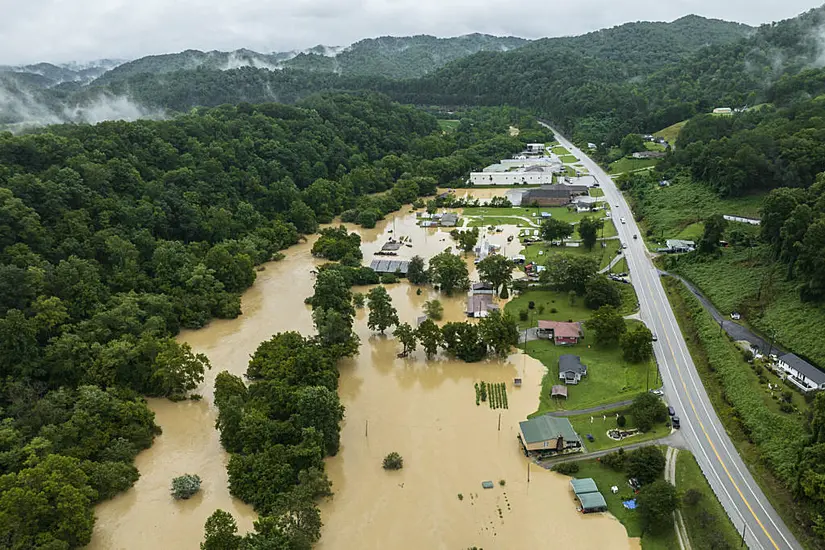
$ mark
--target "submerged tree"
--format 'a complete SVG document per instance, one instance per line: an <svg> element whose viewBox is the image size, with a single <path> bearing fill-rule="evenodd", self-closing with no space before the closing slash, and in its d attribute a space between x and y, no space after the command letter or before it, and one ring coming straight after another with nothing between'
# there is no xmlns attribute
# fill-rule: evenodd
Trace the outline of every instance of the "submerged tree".
<svg viewBox="0 0 825 550"><path fill-rule="evenodd" d="M383 286L378 286L369 291L367 304L369 309L368 326L371 330L378 330L383 334L387 327L398 324L399 320L396 309L392 305L391 298Z"/></svg>
<svg viewBox="0 0 825 550"><path fill-rule="evenodd" d="M417 344L417 336L415 330L407 323L399 323L394 330L394 335L402 345L403 349L400 356L406 356L415 351Z"/></svg>
<svg viewBox="0 0 825 550"><path fill-rule="evenodd" d="M174 498L178 500L183 499L188 499L195 495L200 490L201 482L201 478L195 474L184 474L184 475L176 477L172 480L171 489L171 493Z"/></svg>

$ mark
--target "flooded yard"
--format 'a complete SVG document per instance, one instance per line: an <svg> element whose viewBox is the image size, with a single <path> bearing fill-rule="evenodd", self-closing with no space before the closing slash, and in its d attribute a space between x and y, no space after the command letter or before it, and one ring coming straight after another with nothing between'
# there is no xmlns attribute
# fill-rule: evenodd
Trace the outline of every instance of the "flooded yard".
<svg viewBox="0 0 825 550"><path fill-rule="evenodd" d="M622 524L607 515L582 516L577 512L565 477L533 467L529 470L516 438L518 422L537 409L543 365L520 353L501 360L469 364L440 357L428 362L421 351L403 359L396 357L400 349L392 337L372 334L366 327L366 310L359 310L355 325L362 342L358 357L341 363L339 395L346 408L339 455L326 461L335 496L321 505L324 526L319 549L463 549L469 547L516 549L548 545L572 548L637 548L637 541L628 539ZM225 467L228 457L219 444L212 390L215 376L224 369L241 376L259 343L282 331L313 332L310 311L303 300L313 292L312 270L321 262L310 255L312 239L285 251L286 259L268 265L243 297L243 315L235 320L216 321L201 330L184 332L178 337L209 357L212 365L200 392L205 398L199 402L149 401L164 432L136 461L141 477L131 490L99 506L91 549L198 548L206 519L217 507L233 513L243 533L251 529L255 511L229 495ZM445 231L417 227L414 215L405 210L371 230L359 229L366 265L389 236L410 236L413 247L402 247L398 258L429 257L454 244ZM464 295L449 298L403 283L387 286L401 321L415 324L425 300L437 297L444 303L445 320L463 320ZM475 381L506 383L509 409L491 410L486 403L475 405ZM203 478L203 490L190 501L174 501L168 493L172 477L191 472ZM491 242L502 245L504 255L518 254L519 244L505 241L516 229L489 235ZM383 471L380 460L392 450L404 457L404 469L394 472ZM482 489L481 481L494 481L494 489ZM512 387L514 377L524 378L521 388Z"/></svg>

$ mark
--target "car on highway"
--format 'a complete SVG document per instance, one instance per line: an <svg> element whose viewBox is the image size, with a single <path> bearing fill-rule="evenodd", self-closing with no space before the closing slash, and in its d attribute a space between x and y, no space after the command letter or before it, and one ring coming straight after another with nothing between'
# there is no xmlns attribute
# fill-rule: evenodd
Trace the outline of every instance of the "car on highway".
<svg viewBox="0 0 825 550"><path fill-rule="evenodd" d="M672 406L668 406L668 413L671 417L675 416L675 410Z"/></svg>
<svg viewBox="0 0 825 550"><path fill-rule="evenodd" d="M626 243L622 243L622 249L627 249L627 245Z"/></svg>
<svg viewBox="0 0 825 550"><path fill-rule="evenodd" d="M680 420L678 416L674 416L672 419L672 424L673 428L678 429L680 428Z"/></svg>
<svg viewBox="0 0 825 550"><path fill-rule="evenodd" d="M651 393L658 396L663 396L664 394L663 390L659 389L654 389L649 391Z"/></svg>
<svg viewBox="0 0 825 550"><path fill-rule="evenodd" d="M637 234L634 234L633 237L634 240L637 240L638 236Z"/></svg>
<svg viewBox="0 0 825 550"><path fill-rule="evenodd" d="M652 333L652 341L657 341L657 335L654 333Z"/></svg>
<svg viewBox="0 0 825 550"><path fill-rule="evenodd" d="M626 221L624 217L621 217L620 220L622 224L626 224Z"/></svg>

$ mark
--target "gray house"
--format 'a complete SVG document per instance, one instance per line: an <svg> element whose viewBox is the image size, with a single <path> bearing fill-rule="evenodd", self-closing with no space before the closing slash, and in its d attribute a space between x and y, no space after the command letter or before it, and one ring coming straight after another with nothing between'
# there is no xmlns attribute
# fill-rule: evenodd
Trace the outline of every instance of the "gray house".
<svg viewBox="0 0 825 550"><path fill-rule="evenodd" d="M587 366L581 363L579 356L565 354L559 357L559 378L567 384L578 384L582 377L587 374Z"/></svg>
<svg viewBox="0 0 825 550"><path fill-rule="evenodd" d="M778 365L787 375L787 379L802 390L806 392L814 390L825 390L825 373L801 358L792 353L788 353L779 357L778 361Z"/></svg>

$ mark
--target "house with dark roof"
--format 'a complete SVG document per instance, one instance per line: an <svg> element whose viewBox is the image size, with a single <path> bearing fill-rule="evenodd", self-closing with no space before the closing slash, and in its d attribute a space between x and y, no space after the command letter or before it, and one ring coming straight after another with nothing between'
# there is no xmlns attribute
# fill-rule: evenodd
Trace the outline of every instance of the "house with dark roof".
<svg viewBox="0 0 825 550"><path fill-rule="evenodd" d="M540 320L538 322L537 337L552 339L555 345L573 345L578 343L578 339L582 337L581 323L575 322L560 322L556 321Z"/></svg>
<svg viewBox="0 0 825 550"><path fill-rule="evenodd" d="M583 376L586 376L587 372L587 366L581 363L579 356L565 354L559 357L559 378L567 384L578 384Z"/></svg>
<svg viewBox="0 0 825 550"><path fill-rule="evenodd" d="M519 423L519 437L525 456L534 456L540 458L564 451L581 450L581 440L566 417L557 417L549 415L543 415Z"/></svg>
<svg viewBox="0 0 825 550"><path fill-rule="evenodd" d="M440 225L443 227L453 227L457 224L458 216L456 213L449 212L443 214L440 220Z"/></svg>
<svg viewBox="0 0 825 550"><path fill-rule="evenodd" d="M803 359L792 353L788 353L779 357L777 362L779 367L787 374L787 379L802 390L806 392L816 390L825 390L825 373Z"/></svg>

